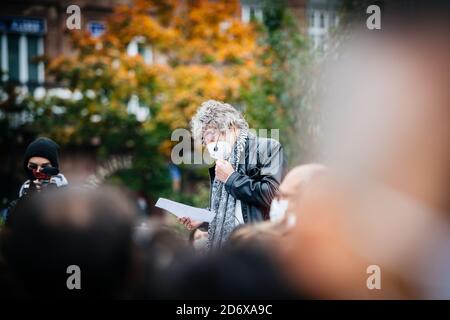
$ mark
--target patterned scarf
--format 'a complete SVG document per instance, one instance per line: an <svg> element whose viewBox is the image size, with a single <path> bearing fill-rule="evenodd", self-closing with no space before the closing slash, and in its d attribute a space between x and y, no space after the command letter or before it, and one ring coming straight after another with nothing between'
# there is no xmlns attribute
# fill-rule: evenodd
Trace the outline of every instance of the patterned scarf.
<svg viewBox="0 0 450 320"><path fill-rule="evenodd" d="M208 248L220 248L229 237L235 226L235 218L236 199L225 190L224 183L215 178L212 187L211 211L215 212L215 217L209 226L208 235ZM248 129L241 129L239 136L234 144L230 157L228 160L236 171L241 159L245 160L244 152L245 148L245 144L248 136Z"/></svg>

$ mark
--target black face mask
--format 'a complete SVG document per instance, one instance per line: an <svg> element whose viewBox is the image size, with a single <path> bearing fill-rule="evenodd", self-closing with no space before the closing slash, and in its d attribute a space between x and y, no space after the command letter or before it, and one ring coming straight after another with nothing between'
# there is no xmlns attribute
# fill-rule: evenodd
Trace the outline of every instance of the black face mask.
<svg viewBox="0 0 450 320"><path fill-rule="evenodd" d="M28 179L32 181L36 179L50 179L52 175L53 176L59 174L59 170L54 167L48 166L41 169L40 172L37 172L37 167L36 169L32 169L28 167L27 166L27 171L26 171Z"/></svg>

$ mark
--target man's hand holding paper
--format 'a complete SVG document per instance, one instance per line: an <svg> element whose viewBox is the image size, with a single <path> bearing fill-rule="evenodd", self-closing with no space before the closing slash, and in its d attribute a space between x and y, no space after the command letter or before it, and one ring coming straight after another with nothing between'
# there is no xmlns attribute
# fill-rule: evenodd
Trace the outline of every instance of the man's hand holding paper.
<svg viewBox="0 0 450 320"><path fill-rule="evenodd" d="M186 225L188 227L190 226L192 229L199 225L203 222L210 222L214 219L214 214L210 211L206 209L193 207L170 200L163 198L159 198L155 206L163 209L170 212L179 218L179 221Z"/></svg>

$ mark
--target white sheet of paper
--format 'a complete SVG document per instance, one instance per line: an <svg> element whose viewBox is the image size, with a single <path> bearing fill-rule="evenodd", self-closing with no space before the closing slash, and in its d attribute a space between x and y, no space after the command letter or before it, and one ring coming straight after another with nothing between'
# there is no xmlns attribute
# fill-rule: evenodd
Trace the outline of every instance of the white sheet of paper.
<svg viewBox="0 0 450 320"><path fill-rule="evenodd" d="M155 206L168 211L180 218L183 217L188 217L192 220L210 222L214 219L214 214L210 211L205 209L199 208L194 207L163 198L159 198Z"/></svg>

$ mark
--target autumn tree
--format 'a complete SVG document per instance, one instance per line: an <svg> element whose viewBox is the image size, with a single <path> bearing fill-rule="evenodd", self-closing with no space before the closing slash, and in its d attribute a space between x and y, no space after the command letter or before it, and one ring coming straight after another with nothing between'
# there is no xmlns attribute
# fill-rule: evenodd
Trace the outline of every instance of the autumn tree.
<svg viewBox="0 0 450 320"><path fill-rule="evenodd" d="M66 96L52 94L50 89L43 97L30 97L27 102L33 115L32 127L37 132L51 136L63 145L94 146L99 158L104 159L115 154L133 154L133 168L119 174L120 180L129 187L150 194L156 191L160 194L169 188L167 168L172 142L170 141L171 131L177 128L187 128L190 119L202 101L209 99L217 99L235 103L242 101L244 91L250 88L250 80L255 77L266 77L268 71L259 58L267 48L258 42L258 32L253 24L245 24L239 19L239 1L166 1L138 0L132 5L118 7L107 22L105 33L99 37L93 37L86 31L72 31L74 54L60 56L49 62L47 70L50 77L67 90ZM143 54L130 54L129 46L137 41L139 50L145 50L153 58L150 62ZM135 110L130 110L130 100L135 102Z"/></svg>

